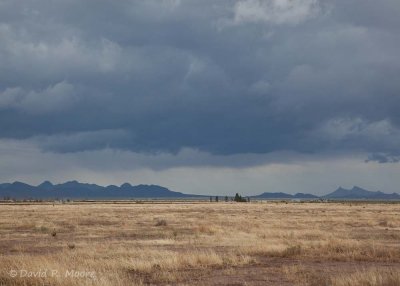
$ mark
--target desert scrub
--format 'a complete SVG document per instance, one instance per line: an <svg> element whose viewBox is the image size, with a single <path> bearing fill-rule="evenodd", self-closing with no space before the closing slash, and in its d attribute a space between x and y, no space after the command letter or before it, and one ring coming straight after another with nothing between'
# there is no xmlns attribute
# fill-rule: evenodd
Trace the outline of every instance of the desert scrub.
<svg viewBox="0 0 400 286"><path fill-rule="evenodd" d="M155 226L167 226L167 221L164 219L158 219L156 222Z"/></svg>

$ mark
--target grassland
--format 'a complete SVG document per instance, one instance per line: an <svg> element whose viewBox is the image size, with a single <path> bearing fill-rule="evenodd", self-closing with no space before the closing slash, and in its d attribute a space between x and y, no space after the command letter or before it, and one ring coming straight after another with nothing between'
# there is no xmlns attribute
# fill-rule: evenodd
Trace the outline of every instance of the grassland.
<svg viewBox="0 0 400 286"><path fill-rule="evenodd" d="M336 203L287 203L279 202L227 203L214 203L124 204L50 204L0 205L0 285L188 285L276 285L389 286L400 285L400 204Z"/></svg>

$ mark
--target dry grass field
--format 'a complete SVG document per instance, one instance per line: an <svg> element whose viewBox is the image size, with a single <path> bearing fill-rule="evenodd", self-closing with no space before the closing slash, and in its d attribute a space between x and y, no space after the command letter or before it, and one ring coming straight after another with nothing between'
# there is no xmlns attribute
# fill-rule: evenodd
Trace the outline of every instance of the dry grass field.
<svg viewBox="0 0 400 286"><path fill-rule="evenodd" d="M116 204L60 204L0 205L0 285L206 285L311 285L354 286L369 285L400 286L400 204L336 203L289 203L277 202L223 203L218 203Z"/></svg>

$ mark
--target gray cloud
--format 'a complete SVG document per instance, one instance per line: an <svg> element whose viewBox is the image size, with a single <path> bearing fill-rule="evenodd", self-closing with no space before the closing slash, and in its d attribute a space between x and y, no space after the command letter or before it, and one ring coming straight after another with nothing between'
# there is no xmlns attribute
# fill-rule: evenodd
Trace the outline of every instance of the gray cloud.
<svg viewBox="0 0 400 286"><path fill-rule="evenodd" d="M279 0L264 1L256 0L243 0L235 3L234 8L234 23L238 24L250 22L264 22L274 24L297 24L315 16L320 10L318 0L303 0L299 1Z"/></svg>
<svg viewBox="0 0 400 286"><path fill-rule="evenodd" d="M66 109L79 100L73 86L65 82L60 82L52 86L50 86L43 90L37 91L31 90L30 92L19 87L13 88L8 88L0 94L0 109L9 109L34 114L50 112L54 113L55 112Z"/></svg>
<svg viewBox="0 0 400 286"><path fill-rule="evenodd" d="M387 163L396 163L400 161L400 156L393 156L389 154L379 153L374 153L370 155L369 155L367 160L366 161L366 162L370 162Z"/></svg>
<svg viewBox="0 0 400 286"><path fill-rule="evenodd" d="M337 152L358 152L399 155L400 64L398 53L400 46L399 1L330 1L304 0L295 2L283 0L259 1L138 1L108 2L60 1L56 4L43 0L29 2L12 0L0 3L0 138L7 139L31 140L46 152L79 152L109 148L137 153L165 153L178 154L181 150L190 149L219 156L279 152L312 153ZM204 164L219 164L208 158Z"/></svg>

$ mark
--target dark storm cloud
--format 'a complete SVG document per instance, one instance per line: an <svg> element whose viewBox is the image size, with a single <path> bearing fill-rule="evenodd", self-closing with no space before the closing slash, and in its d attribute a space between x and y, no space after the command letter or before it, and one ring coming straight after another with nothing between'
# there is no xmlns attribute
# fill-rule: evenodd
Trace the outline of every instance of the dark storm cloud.
<svg viewBox="0 0 400 286"><path fill-rule="evenodd" d="M379 153L374 153L370 155L366 161L367 162L374 161L380 163L396 163L400 161L400 156L393 156L385 154Z"/></svg>
<svg viewBox="0 0 400 286"><path fill-rule="evenodd" d="M400 3L396 1L329 1L303 0L294 2L286 0L256 1L95 1L12 1L0 2L0 137L4 139L31 139L46 151L71 152L109 148L152 153L164 152L177 153L184 147L221 155L248 153L266 153L283 150L311 153L338 151L357 151L394 156L399 155L400 59L398 52L400 45Z"/></svg>

